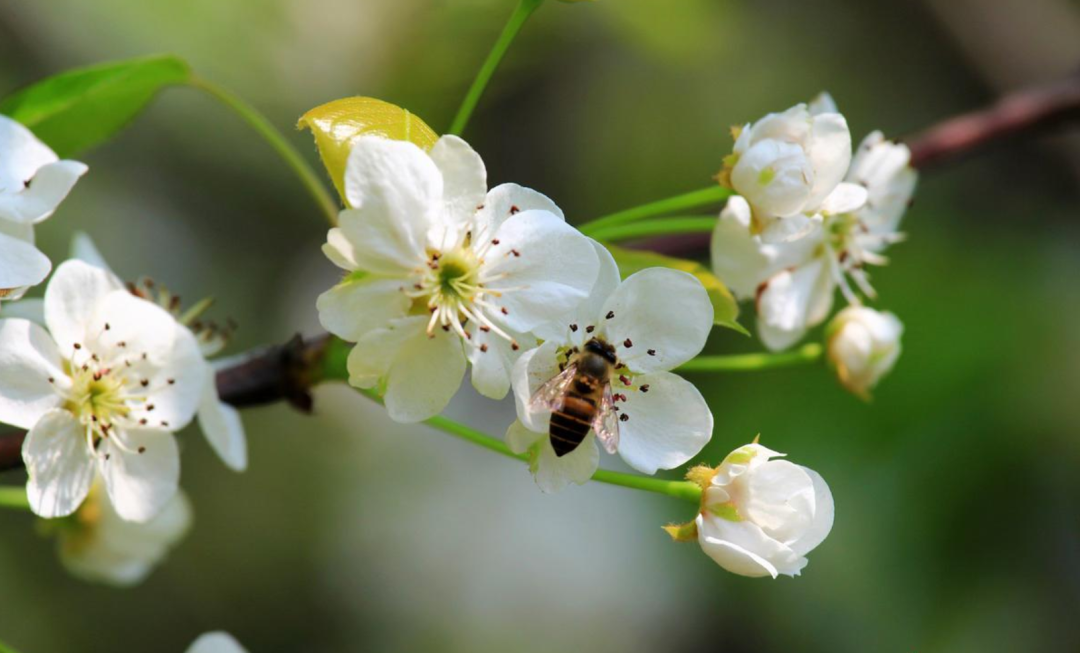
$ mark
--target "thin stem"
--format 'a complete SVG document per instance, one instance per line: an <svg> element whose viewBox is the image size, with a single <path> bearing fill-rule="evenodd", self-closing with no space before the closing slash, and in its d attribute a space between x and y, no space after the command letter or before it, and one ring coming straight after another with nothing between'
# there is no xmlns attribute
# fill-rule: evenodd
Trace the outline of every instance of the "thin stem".
<svg viewBox="0 0 1080 653"><path fill-rule="evenodd" d="M261 136L278 154L292 170L318 205L331 225L337 225L338 205L311 166L271 123L260 112L233 93L215 83L199 78L194 78L189 85L207 93L229 108Z"/></svg>
<svg viewBox="0 0 1080 653"><path fill-rule="evenodd" d="M544 0L519 0L518 4L473 81L447 133L460 136L465 129L474 110L485 90L488 83L498 67L514 38L531 15L542 5Z"/></svg>
<svg viewBox="0 0 1080 653"><path fill-rule="evenodd" d="M822 344L814 343L809 343L797 349L788 352L774 353L759 353L735 355L703 356L693 359L676 369L680 372L748 371L752 371L793 366L815 362L821 357L823 350Z"/></svg>
<svg viewBox="0 0 1080 653"><path fill-rule="evenodd" d="M0 488L0 508L6 508L18 510L29 510L30 508L25 489L24 487L18 487L4 486ZM3 648L0 648L0 652L2 652Z"/></svg>
<svg viewBox="0 0 1080 653"><path fill-rule="evenodd" d="M597 240L606 241L618 241L660 235L671 235L675 234L712 232L716 225L718 218L711 216L680 216L637 221L625 224L607 226L591 230L589 235Z"/></svg>
<svg viewBox="0 0 1080 653"><path fill-rule="evenodd" d="M578 226L581 232L591 236L599 229L627 223L646 218L672 214L719 203L732 195L734 191L718 185L709 187L656 201L597 218Z"/></svg>

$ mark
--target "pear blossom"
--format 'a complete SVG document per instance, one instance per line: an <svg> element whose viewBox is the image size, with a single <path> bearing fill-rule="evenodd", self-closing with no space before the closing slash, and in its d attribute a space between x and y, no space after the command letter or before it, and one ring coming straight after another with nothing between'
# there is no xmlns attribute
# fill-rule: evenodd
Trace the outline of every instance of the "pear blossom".
<svg viewBox="0 0 1080 653"><path fill-rule="evenodd" d="M799 238L821 220L821 213L834 212L853 203L857 207L865 201L865 190L843 181L851 160L851 136L845 119L838 111L830 96L823 94L809 105L799 104L782 113L769 114L755 123L732 130L736 137L733 153L725 159L725 167L719 179L745 198L753 212L755 231L767 242L783 242Z"/></svg>
<svg viewBox="0 0 1080 653"><path fill-rule="evenodd" d="M713 323L713 307L702 284L691 274L666 268L650 268L636 273L621 282L615 261L603 246L593 242L600 261L600 272L587 300L571 311L535 331L544 344L523 354L513 368L513 386L518 419L507 431L507 445L517 453L531 452L531 471L544 492L559 491L571 482L582 484L590 478L600 464L596 433L592 430L574 451L557 456L549 437L550 410L537 407L533 399L539 389L574 362L574 358L592 339L613 348L616 358L609 386L618 416L618 442L604 441L607 452L619 454L630 467L647 474L680 466L698 453L711 438L713 423L712 413L698 390L691 383L669 371L698 355L704 345Z"/></svg>
<svg viewBox="0 0 1080 653"><path fill-rule="evenodd" d="M827 350L828 358L843 386L853 393L868 400L870 391L894 366L901 352L900 340L904 326L894 314L859 306L849 306L835 315L827 330Z"/></svg>
<svg viewBox="0 0 1080 653"><path fill-rule="evenodd" d="M44 327L23 318L0 319L0 421L29 430L21 454L29 475L27 490L31 509L43 518L70 516L88 495L95 476L99 473L117 515L126 520L144 522L154 517L176 495L179 473L179 456L173 432L186 426L193 418L207 380L207 366L191 333L180 327L166 311L117 287L109 273L79 261L67 261L58 268L47 286L44 299Z"/></svg>
<svg viewBox="0 0 1080 653"><path fill-rule="evenodd" d="M72 257L99 268L107 272L112 286L117 289L126 288L136 296L153 302L171 314L180 327L189 330L195 337L203 357L208 361L225 347L231 334L231 325L221 327L214 323L201 320L202 315L212 302L204 300L185 310L179 298L162 285L145 278L127 285L114 273L90 237L80 231L72 240ZM221 460L233 471L246 471L248 460L246 436L239 411L220 400L217 389L215 369L207 364L205 387L198 406L197 417L200 428L211 447ZM16 309L24 313L32 310L32 305ZM24 304L27 299L14 305Z"/></svg>
<svg viewBox="0 0 1080 653"><path fill-rule="evenodd" d="M887 140L880 131L874 131L865 138L857 149L845 180L865 187L869 195L865 205L854 213L864 232L864 248L870 251L878 251L894 240L902 217L910 205L919 176L910 164L911 152L906 145Z"/></svg>
<svg viewBox="0 0 1080 653"><path fill-rule="evenodd" d="M78 180L88 170L84 164L67 160L61 161L51 149L35 137L29 129L11 118L0 115L0 299L17 299L31 286L42 282L51 270L51 262L34 245L34 225L50 217Z"/></svg>
<svg viewBox="0 0 1080 653"><path fill-rule="evenodd" d="M240 645L230 634L222 631L216 631L201 635L187 650L186 653L247 653L247 650Z"/></svg>
<svg viewBox="0 0 1080 653"><path fill-rule="evenodd" d="M190 504L183 492L177 492L154 517L145 523L129 522L120 517L106 496L100 479L93 485L87 498L73 515L58 523L60 558L65 567L75 575L86 580L124 587L135 585L142 582L184 536L191 525L192 515Z"/></svg>
<svg viewBox="0 0 1080 653"><path fill-rule="evenodd" d="M741 575L753 577L787 575L796 577L807 564L806 555L824 540L832 528L834 511L832 495L825 481L814 471L784 460L772 460L783 455L754 442L732 451L704 483L701 510L695 521L698 541L704 552L726 570Z"/></svg>
<svg viewBox="0 0 1080 653"><path fill-rule="evenodd" d="M330 260L349 273L342 282L319 297L317 304L322 325L337 336L356 344L347 361L352 386L385 389L384 400L391 418L403 422L420 421L441 412L459 387L468 363L472 366L472 385L483 395L498 399L509 392L511 367L522 351L536 344L531 332L553 316L570 310L586 297L596 277L598 262L591 242L566 223L560 209L544 195L510 183L487 190L484 163L463 139L444 135L428 154L412 143L365 136L354 141L345 171L345 195L350 207L340 213L340 226L330 230L324 250Z"/></svg>

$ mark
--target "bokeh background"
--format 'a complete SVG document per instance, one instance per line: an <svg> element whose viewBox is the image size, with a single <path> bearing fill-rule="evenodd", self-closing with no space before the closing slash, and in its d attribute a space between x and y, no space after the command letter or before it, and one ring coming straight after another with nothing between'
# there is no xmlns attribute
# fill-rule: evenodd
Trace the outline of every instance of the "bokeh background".
<svg viewBox="0 0 1080 653"><path fill-rule="evenodd" d="M716 413L716 432L702 459L714 462L754 436L824 474L836 496L837 524L799 579L745 579L721 571L692 544L672 544L658 526L689 518L693 508L672 499L594 484L545 497L520 465L427 429L393 424L372 404L343 387L319 387L312 419L280 406L246 411L252 465L243 476L225 470L194 429L183 435L183 485L197 509L193 533L145 584L130 591L87 585L67 575L28 514L0 513L0 637L25 653L180 652L203 630L229 629L252 651L805 651L1080 651L1080 239L1080 153L1075 134L1014 141L925 175L904 227L911 239L891 250L893 264L873 275L884 306L905 321L904 356L868 406L843 392L824 367L694 377ZM545 191L576 221L706 185L730 146L727 128L830 90L849 119L856 140L874 127L898 137L987 102L1005 91L1069 74L1080 64L1080 9L1070 0L822 0L605 0L577 5L548 2L520 36L465 134L486 160L491 182L514 181ZM188 0L184 2L49 0L0 3L0 94L71 66L156 52L183 55L201 73L252 100L315 162L310 136L290 131L300 113L325 101L358 93L405 105L442 131L514 3L510 0ZM321 216L280 160L235 117L194 90L173 89L113 142L82 157L92 168L58 213L37 231L44 251L60 261L75 230L88 230L121 275L151 275L192 300L212 293L218 314L241 323L231 352L318 330L313 301L338 275L318 250L326 232ZM513 411L462 390L448 412L492 433L502 433ZM752 351L760 344L720 329L709 340L709 353Z"/></svg>

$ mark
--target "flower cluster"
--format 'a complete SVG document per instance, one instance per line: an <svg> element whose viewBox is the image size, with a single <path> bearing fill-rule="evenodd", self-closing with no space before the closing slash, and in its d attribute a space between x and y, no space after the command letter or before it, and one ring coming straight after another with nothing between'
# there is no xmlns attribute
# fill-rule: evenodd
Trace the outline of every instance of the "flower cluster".
<svg viewBox="0 0 1080 653"><path fill-rule="evenodd" d="M769 349L780 350L792 345L829 316L837 287L850 305L861 306L860 293L870 299L877 298L865 266L888 263L881 251L904 237L896 230L914 192L917 176L909 163L911 154L906 146L885 140L879 131L866 137L852 158L850 132L831 97L824 93L809 105L800 104L780 114L771 114L738 130L733 154L727 158L720 179L739 194L729 198L714 231L711 250L714 271L739 298L755 300L760 338ZM875 373L848 377L844 385L863 397L896 360L893 356L887 365L863 363ZM900 329L892 329L890 347L897 349ZM843 367L851 368L855 349L849 347Z"/></svg>

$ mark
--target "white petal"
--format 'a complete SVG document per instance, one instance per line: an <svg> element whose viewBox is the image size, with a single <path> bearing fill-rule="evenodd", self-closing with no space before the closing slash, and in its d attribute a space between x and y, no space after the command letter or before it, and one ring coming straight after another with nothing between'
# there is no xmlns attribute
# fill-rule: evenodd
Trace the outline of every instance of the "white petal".
<svg viewBox="0 0 1080 653"><path fill-rule="evenodd" d="M349 358L350 382L356 385L371 382L370 388L381 376L386 378L385 404L392 419L401 422L417 422L431 417L442 411L459 388L465 372L466 361L459 336L436 327L431 338L426 333L427 319L421 315L396 321L389 328L373 331L358 342Z"/></svg>
<svg viewBox="0 0 1080 653"><path fill-rule="evenodd" d="M552 341L547 341L540 346L524 353L514 365L511 376L518 418L526 427L534 431L546 433L549 426L550 412L545 410L534 413L530 408L531 399L539 388L548 381L558 375L560 371L556 355L559 345Z"/></svg>
<svg viewBox="0 0 1080 653"><path fill-rule="evenodd" d="M801 467L785 460L772 460L759 465L745 479L745 495L740 504L740 510L745 517L762 527L769 536L782 542L789 543L795 541L808 529L814 518L814 487L810 478Z"/></svg>
<svg viewBox="0 0 1080 653"><path fill-rule="evenodd" d="M84 324L87 335L83 351L98 355L102 361L124 367L139 378L147 381L146 394L154 410L144 415L153 424L159 424L173 431L181 429L192 420L203 396L207 366L194 335L158 305L135 297L125 289L111 293L96 304L93 316ZM46 296L46 312L50 306Z"/></svg>
<svg viewBox="0 0 1080 653"><path fill-rule="evenodd" d="M830 489L822 477L814 470L804 467L803 469L810 477L813 483L815 498L815 509L812 523L800 538L790 544L791 548L799 555L805 555L818 546L829 534L833 525L834 517L834 502Z"/></svg>
<svg viewBox="0 0 1080 653"><path fill-rule="evenodd" d="M61 405L62 401L56 388L65 389L70 382L64 371L64 363L50 335L40 326L27 320L12 318L0 320L0 421L21 428L31 428L50 410Z"/></svg>
<svg viewBox="0 0 1080 653"><path fill-rule="evenodd" d="M130 587L142 581L186 533L192 521L192 510L186 497L180 492L167 504L157 516L144 524L125 521L118 515L100 486L95 486L75 520L87 511L88 519L69 530L61 530L60 551L61 561L70 572L83 579L123 587Z"/></svg>
<svg viewBox="0 0 1080 653"><path fill-rule="evenodd" d="M621 282L620 271L614 259L606 247L594 240L589 239L597 255L599 266L596 280L588 293L588 297L572 309L535 328L532 333L544 340L553 340L559 343L579 347L590 337L586 330L587 325L597 325L604 314L602 310L605 303ZM572 329L570 325L577 325L577 330Z"/></svg>
<svg viewBox="0 0 1080 653"><path fill-rule="evenodd" d="M836 102L828 92L822 91L808 104L808 110L811 116L827 113L838 113L838 108Z"/></svg>
<svg viewBox="0 0 1080 653"><path fill-rule="evenodd" d="M825 199L820 207L820 211L827 214L842 214L854 212L864 206L868 197L867 191L864 187L850 183L840 183Z"/></svg>
<svg viewBox="0 0 1080 653"><path fill-rule="evenodd" d="M486 169L481 158L466 141L454 135L445 135L440 138L430 151L430 156L442 175L443 183L443 198L452 217L459 220L471 219L480 205L484 203L487 187Z"/></svg>
<svg viewBox="0 0 1080 653"><path fill-rule="evenodd" d="M824 319L832 302L833 283L827 264L820 258L797 268L794 272L784 271L770 279L765 289L760 295L758 301L758 331L763 343L771 350L783 350L802 338L806 331Z"/></svg>
<svg viewBox="0 0 1080 653"><path fill-rule="evenodd" d="M536 451L535 456L530 465L535 481L543 493L555 493L563 490L571 483L583 485L590 479L599 467L599 451L594 434L590 432L575 450L560 457L556 455L548 436L544 433L534 444ZM518 422L510 427L528 430Z"/></svg>
<svg viewBox="0 0 1080 653"><path fill-rule="evenodd" d="M94 465L83 429L77 420L67 410L55 409L44 414L28 433L22 449L22 455L29 477L27 488L29 503L34 513L45 518L66 517L76 510L88 494L94 475Z"/></svg>
<svg viewBox="0 0 1080 653"><path fill-rule="evenodd" d="M111 269L106 260L97 247L90 236L84 232L75 232L72 240L71 247L71 258L79 260L101 269L111 271Z"/></svg>
<svg viewBox="0 0 1080 653"><path fill-rule="evenodd" d="M627 400L616 404L621 408L619 425L620 437L618 452L630 466L646 474L653 474L659 469L671 469L681 465L700 452L712 437L713 418L708 406L694 385L678 376L667 372L659 372L634 377L634 384L649 385L647 392L623 388L617 383L613 383L613 392L625 393ZM622 415L629 417L623 422Z"/></svg>
<svg viewBox="0 0 1080 653"><path fill-rule="evenodd" d="M520 455L526 452L543 438L547 437L546 432L542 433L531 430L524 425L519 420L515 420L508 428L505 435L506 444L513 453Z"/></svg>
<svg viewBox="0 0 1080 653"><path fill-rule="evenodd" d="M205 437L217 455L229 468L239 472L245 471L248 463L247 445L243 424L238 410L220 401L215 382L216 375L211 367L207 365L208 377L202 399L199 406L197 416L200 427Z"/></svg>
<svg viewBox="0 0 1080 653"><path fill-rule="evenodd" d="M52 276L45 293L45 320L50 332L62 351L66 352L72 350L75 343L83 344L87 337L87 326L95 314L98 305L106 295L117 290L125 290L112 274L107 271L81 261L70 260L61 264ZM97 324L95 329L100 330L104 325Z"/></svg>
<svg viewBox="0 0 1080 653"><path fill-rule="evenodd" d="M339 227L334 227L329 230L327 236L327 242L322 246L322 250L332 263L345 270L350 271L354 271L359 267L355 257L355 250Z"/></svg>
<svg viewBox="0 0 1080 653"><path fill-rule="evenodd" d="M5 318L18 318L25 319L40 325L44 326L44 302L42 298L28 298L5 304L2 309L2 316Z"/></svg>
<svg viewBox="0 0 1080 653"><path fill-rule="evenodd" d="M410 270L423 260L428 231L442 212L443 192L442 176L432 159L415 144L376 137L362 137L355 140L346 167L345 177L346 197L353 208L342 211L339 218L341 232L353 248L353 257L360 269L376 273L393 274Z"/></svg>
<svg viewBox="0 0 1080 653"><path fill-rule="evenodd" d="M755 123L750 129L752 141L756 142L768 139L777 139L804 147L809 142L811 131L811 116L806 105L800 103L781 113L770 113Z"/></svg>
<svg viewBox="0 0 1080 653"><path fill-rule="evenodd" d="M753 297L758 286L778 270L772 270L774 257L771 253L776 249L763 244L752 233L752 216L749 204L740 196L732 196L721 212L711 240L711 260L714 273L740 300Z"/></svg>
<svg viewBox="0 0 1080 653"><path fill-rule="evenodd" d="M697 520L699 541L705 553L724 568L736 574L753 577L770 576L774 578L779 574L796 575L807 563L806 559L764 533L760 527L749 521L733 521L711 516L699 516Z"/></svg>
<svg viewBox="0 0 1080 653"><path fill-rule="evenodd" d="M79 179L87 170L87 165L73 161L58 161L44 166L37 170L27 187L16 193L0 192L0 219L33 224L51 216Z"/></svg>
<svg viewBox="0 0 1080 653"><path fill-rule="evenodd" d="M321 325L332 333L346 340L355 342L371 330L386 326L390 321L405 316L412 301L405 294L402 287L405 281L399 278L365 277L358 280L346 280L319 296L316 304Z"/></svg>
<svg viewBox="0 0 1080 653"><path fill-rule="evenodd" d="M105 483L109 497L119 516L128 521L145 522L156 516L177 493L180 468L178 451L174 435L164 430L128 427L111 431L109 437L103 440L99 450L98 466ZM124 445L119 445L117 439Z"/></svg>
<svg viewBox="0 0 1080 653"><path fill-rule="evenodd" d="M473 337L466 349L471 368L471 381L474 387L480 394L493 399L500 400L509 392L511 385L511 371L515 363L523 352L536 346L536 340L530 336L510 333L519 347L515 350L510 342L492 331L486 332L469 329ZM480 348L486 345L485 349Z"/></svg>
<svg viewBox="0 0 1080 653"><path fill-rule="evenodd" d="M186 653L248 653L230 634L223 632L211 632L200 636L189 648Z"/></svg>
<svg viewBox="0 0 1080 653"><path fill-rule="evenodd" d="M816 241L820 241L822 221L822 217L819 213L810 215L801 213L782 218L767 218L762 220L760 238L763 243L773 245L787 245L813 238Z"/></svg>
<svg viewBox="0 0 1080 653"><path fill-rule="evenodd" d="M492 302L508 311L500 320L518 332L528 332L558 315L571 310L586 298L596 279L599 265L594 247L590 241L556 215L542 211L524 211L506 220L494 235L500 242L488 252L482 272L483 276L507 275L490 283L489 287L495 290L505 289L505 294Z"/></svg>
<svg viewBox="0 0 1080 653"><path fill-rule="evenodd" d="M0 193L14 193L23 189L26 181L30 180L41 167L57 161L58 157L51 149L33 135L31 131L20 123L4 115L0 115L0 151L4 155L0 159Z"/></svg>
<svg viewBox="0 0 1080 653"><path fill-rule="evenodd" d="M840 113L823 113L812 117L812 133L809 148L809 156L813 171L813 189L810 197L806 203L807 207L817 207L845 177L851 160L851 136L845 119Z"/></svg>
<svg viewBox="0 0 1080 653"><path fill-rule="evenodd" d="M731 179L733 187L753 205L768 215L785 217L799 213L808 202L814 182L814 172L804 150L800 146L779 140L767 139L754 144L742 155L732 170Z"/></svg>
<svg viewBox="0 0 1080 653"><path fill-rule="evenodd" d="M633 371L639 373L673 369L700 353L712 328L713 318L713 307L703 286L697 278L685 272L664 268L650 268L631 275L618 287L605 304L602 313L609 342L616 347L619 359Z"/></svg>
<svg viewBox="0 0 1080 653"><path fill-rule="evenodd" d="M33 245L8 235L0 233L0 290L5 291L36 285L45 279L51 268L51 261ZM14 293L0 293L9 297Z"/></svg>
<svg viewBox="0 0 1080 653"><path fill-rule="evenodd" d="M546 211L555 215L561 219L565 219L563 212L550 198L534 190L511 183L506 183L495 187L489 191L483 201L483 208L477 212L476 219L477 223L486 233L485 237L490 237L506 219L521 212L535 210Z"/></svg>

